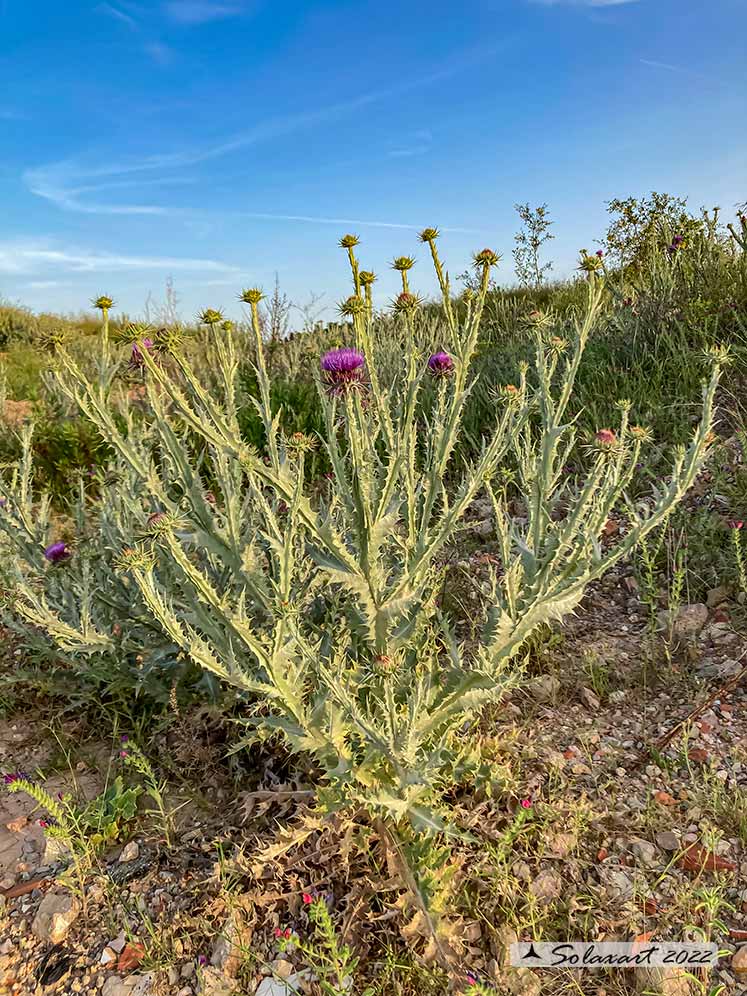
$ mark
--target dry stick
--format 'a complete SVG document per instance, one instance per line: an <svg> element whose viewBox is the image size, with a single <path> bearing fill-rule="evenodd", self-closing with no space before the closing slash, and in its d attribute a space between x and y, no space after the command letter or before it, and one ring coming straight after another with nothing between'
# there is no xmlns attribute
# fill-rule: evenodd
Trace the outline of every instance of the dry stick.
<svg viewBox="0 0 747 996"><path fill-rule="evenodd" d="M747 664L738 673L716 689L706 700L696 707L682 720L675 725L670 732L663 736L650 747L645 748L638 760L632 768L637 768L647 760L653 750L660 752L674 739L678 732L704 712L713 702L736 687L747 674ZM737 659L736 663L744 659L747 654L747 649Z"/></svg>

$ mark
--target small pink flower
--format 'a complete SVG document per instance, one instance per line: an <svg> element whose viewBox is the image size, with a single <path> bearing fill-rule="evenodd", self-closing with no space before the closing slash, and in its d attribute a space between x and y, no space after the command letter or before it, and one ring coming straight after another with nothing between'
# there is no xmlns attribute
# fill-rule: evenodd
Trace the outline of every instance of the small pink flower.
<svg viewBox="0 0 747 996"><path fill-rule="evenodd" d="M520 804L523 809L529 809L532 807L532 803L531 798L528 797L521 800Z"/></svg>
<svg viewBox="0 0 747 996"><path fill-rule="evenodd" d="M728 523L730 529L737 530L741 530L745 523L741 520L733 520Z"/></svg>
<svg viewBox="0 0 747 996"><path fill-rule="evenodd" d="M604 254L603 250L599 249L601 250L597 250L596 255L599 259L603 258Z"/></svg>
<svg viewBox="0 0 747 996"><path fill-rule="evenodd" d="M611 446L615 444L616 440L616 436L613 430L609 429L600 429L595 433L595 438L598 443L603 446Z"/></svg>
<svg viewBox="0 0 747 996"><path fill-rule="evenodd" d="M283 931L279 928L275 928L274 933L275 938L279 938L283 936Z"/></svg>
<svg viewBox="0 0 747 996"><path fill-rule="evenodd" d="M120 758L124 759L128 757L128 752L122 749L119 753Z"/></svg>
<svg viewBox="0 0 747 996"><path fill-rule="evenodd" d="M478 985L478 979L473 973L468 971L466 974L467 985L471 987Z"/></svg>
<svg viewBox="0 0 747 996"><path fill-rule="evenodd" d="M306 892L305 891L302 895L302 900L305 905L311 905L314 900L313 894Z"/></svg>

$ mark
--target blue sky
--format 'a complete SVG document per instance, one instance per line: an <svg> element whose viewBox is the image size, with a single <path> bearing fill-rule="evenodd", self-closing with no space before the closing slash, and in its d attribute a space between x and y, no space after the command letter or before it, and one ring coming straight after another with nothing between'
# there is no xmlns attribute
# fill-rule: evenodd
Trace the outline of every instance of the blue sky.
<svg viewBox="0 0 747 996"><path fill-rule="evenodd" d="M746 78L747 3L743 0L447 0L149 0L0 0L0 296L41 309L77 311L96 293L109 293L133 315L141 312L148 293L162 298L165 279L172 275L185 318L207 305L238 315L237 293L244 285L272 286L275 270L289 296L302 303L314 289L331 308L348 291L344 258L335 241L349 229L361 235L361 261L379 273L378 298L384 302L396 289L396 276L386 264L404 252L421 257L411 283L425 294L433 289L431 274L414 234L426 224L442 228L442 251L453 274L465 269L471 251L488 245L504 253L498 279L511 282L515 202L548 203L555 225L551 253L558 276L570 273L578 248L592 244L605 228L605 199L658 189L689 197L692 206L720 204L726 212L747 198Z"/></svg>

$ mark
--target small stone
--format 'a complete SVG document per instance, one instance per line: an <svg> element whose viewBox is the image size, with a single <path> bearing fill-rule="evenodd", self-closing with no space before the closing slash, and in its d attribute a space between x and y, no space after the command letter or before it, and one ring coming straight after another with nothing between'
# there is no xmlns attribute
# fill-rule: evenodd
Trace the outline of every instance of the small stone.
<svg viewBox="0 0 747 996"><path fill-rule="evenodd" d="M580 692L580 695L587 708L592 711L597 711L600 707L600 701L596 694L592 690L587 687L583 687Z"/></svg>
<svg viewBox="0 0 747 996"><path fill-rule="evenodd" d="M126 937L124 932L121 932L117 937L109 942L108 947L112 949L116 954L120 954L124 948L126 943Z"/></svg>
<svg viewBox="0 0 747 996"><path fill-rule="evenodd" d="M556 874L550 871L545 870L540 872L534 880L530 883L529 890L537 898L548 902L559 897L563 889L563 883L560 877Z"/></svg>
<svg viewBox="0 0 747 996"><path fill-rule="evenodd" d="M575 833L571 832L558 832L551 837L548 842L550 850L550 856L557 858L566 858L573 850L577 844L577 837Z"/></svg>
<svg viewBox="0 0 747 996"><path fill-rule="evenodd" d="M689 974L681 968L673 966L666 966L662 967L640 967L634 973L637 992L651 996L692 996L692 991Z"/></svg>
<svg viewBox="0 0 747 996"><path fill-rule="evenodd" d="M45 848L41 861L42 868L69 860L72 856L69 847L61 840L57 838L51 837L46 839Z"/></svg>
<svg viewBox="0 0 747 996"><path fill-rule="evenodd" d="M612 867L608 868L604 867L602 873L602 877L611 896L618 899L625 900L632 897L634 890L634 882L632 878L624 869Z"/></svg>
<svg viewBox="0 0 747 996"><path fill-rule="evenodd" d="M283 959L277 959L271 963L272 973L281 979L287 979L294 973L294 966L289 962Z"/></svg>
<svg viewBox="0 0 747 996"><path fill-rule="evenodd" d="M112 948L107 946L103 950L100 959L100 964L105 966L114 962L117 958L117 954Z"/></svg>
<svg viewBox="0 0 747 996"><path fill-rule="evenodd" d="M67 934L71 925L79 915L81 909L79 901L68 893L56 893L50 892L43 899L34 918L32 925L32 932L40 941L49 941L53 944L60 944Z"/></svg>
<svg viewBox="0 0 747 996"><path fill-rule="evenodd" d="M180 973L180 977L183 979L187 979L191 978L194 974L195 970L193 962L187 962L181 966Z"/></svg>
<svg viewBox="0 0 747 996"><path fill-rule="evenodd" d="M128 863L137 859L139 855L139 844L135 841L130 841L124 847L119 857L119 863Z"/></svg>
<svg viewBox="0 0 747 996"><path fill-rule="evenodd" d="M689 642L699 634L708 621L708 607L702 603L694 603L689 605L682 606L674 615L671 610L664 610L657 615L661 630L671 630L674 639L681 642Z"/></svg>
<svg viewBox="0 0 747 996"><path fill-rule="evenodd" d="M707 591L706 602L708 608L716 608L724 602L728 600L729 596L729 589L725 586L722 585Z"/></svg>
<svg viewBox="0 0 747 996"><path fill-rule="evenodd" d="M630 848L635 857L643 864L649 866L657 864L657 854L656 847L651 843L642 839L637 838L630 841Z"/></svg>
<svg viewBox="0 0 747 996"><path fill-rule="evenodd" d="M664 850L669 852L678 851L680 844L677 836L672 830L667 830L656 833L656 843Z"/></svg>
<svg viewBox="0 0 747 996"><path fill-rule="evenodd" d="M6 823L7 830L13 833L17 833L24 829L28 825L28 820L26 816L22 815Z"/></svg>
<svg viewBox="0 0 747 996"><path fill-rule="evenodd" d="M232 982L214 968L207 967L202 971L202 991L201 996L232 996L234 989ZM284 992L281 996L285 996Z"/></svg>
<svg viewBox="0 0 747 996"><path fill-rule="evenodd" d="M743 945L737 949L732 958L731 963L732 970L738 975L743 975L747 974L747 945Z"/></svg>
<svg viewBox="0 0 747 996"><path fill-rule="evenodd" d="M548 702L554 699L557 695L561 686L559 679L552 675L541 675L531 680L527 683L526 688L535 700L540 703Z"/></svg>
<svg viewBox="0 0 747 996"><path fill-rule="evenodd" d="M274 979L269 977L261 980L255 992L254 996L296 996L302 979L300 975L295 974L285 979Z"/></svg>

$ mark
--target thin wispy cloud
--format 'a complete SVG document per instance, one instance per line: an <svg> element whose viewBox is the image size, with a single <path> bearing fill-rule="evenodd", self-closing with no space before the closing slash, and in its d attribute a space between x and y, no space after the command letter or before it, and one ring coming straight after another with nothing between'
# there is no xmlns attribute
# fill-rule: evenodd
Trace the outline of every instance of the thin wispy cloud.
<svg viewBox="0 0 747 996"><path fill-rule="evenodd" d="M139 25L136 19L124 11L108 3L101 3L96 8L97 11L110 17L113 18L133 30L139 30Z"/></svg>
<svg viewBox="0 0 747 996"><path fill-rule="evenodd" d="M189 26L198 25L241 15L246 9L241 5L216 2L214 3L207 0L169 0L164 6L164 11L167 17L176 23Z"/></svg>
<svg viewBox="0 0 747 996"><path fill-rule="evenodd" d="M296 222L340 226L361 227L370 227L417 231L425 227L427 222L423 220L417 224L410 223L331 217L249 212L239 212L233 214L244 218L260 220ZM443 226L439 226L439 231L475 234L473 229Z"/></svg>
<svg viewBox="0 0 747 996"><path fill-rule="evenodd" d="M157 40L153 40L145 43L143 49L155 62L162 66L167 66L172 65L176 58L176 53L171 47Z"/></svg>
<svg viewBox="0 0 747 996"><path fill-rule="evenodd" d="M176 58L176 53L171 47L162 42L158 38L151 36L141 22L145 21L143 12L138 8L131 5L123 4L116 6L107 2L102 2L94 9L99 13L114 19L128 28L135 34L145 39L142 44L142 50L153 62L164 67L172 65ZM127 5L133 14L120 8Z"/></svg>
<svg viewBox="0 0 747 996"><path fill-rule="evenodd" d="M34 274L51 267L57 270L84 273L113 273L134 270L149 270L199 272L238 273L237 268L217 260L176 257L142 256L109 253L77 248L59 248L42 243L0 243L0 274Z"/></svg>
<svg viewBox="0 0 747 996"><path fill-rule="evenodd" d="M51 280L33 280L24 285L30 289L38 290L58 288L69 287L73 285L67 281Z"/></svg>
<svg viewBox="0 0 747 996"><path fill-rule="evenodd" d="M627 4L640 2L637 0L530 0L530 2L547 6L574 6L592 8L600 8L620 6Z"/></svg>
<svg viewBox="0 0 747 996"><path fill-rule="evenodd" d="M109 180L154 172L165 174L164 183L179 170L215 160L247 148L278 139L351 116L366 108L449 78L497 52L496 46L466 51L449 66L396 86L366 93L340 103L271 118L243 132L235 134L213 144L169 153L160 153L135 160L125 160L93 166L87 161L67 160L30 169L24 173L23 180L30 191L65 210L91 214L114 215L149 215L182 214L184 210L149 204L115 204L89 200L88 195L97 188L90 181Z"/></svg>
<svg viewBox="0 0 747 996"><path fill-rule="evenodd" d="M433 142L433 137L431 132L427 129L423 129L415 132L412 136L411 141L391 149L388 153L388 158L408 158L425 154L431 150Z"/></svg>
<svg viewBox="0 0 747 996"><path fill-rule="evenodd" d="M659 70L686 76L697 79L704 80L712 78L687 67L680 66L662 61L645 59L642 58L638 60L642 65Z"/></svg>

